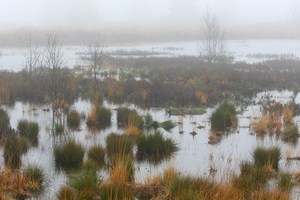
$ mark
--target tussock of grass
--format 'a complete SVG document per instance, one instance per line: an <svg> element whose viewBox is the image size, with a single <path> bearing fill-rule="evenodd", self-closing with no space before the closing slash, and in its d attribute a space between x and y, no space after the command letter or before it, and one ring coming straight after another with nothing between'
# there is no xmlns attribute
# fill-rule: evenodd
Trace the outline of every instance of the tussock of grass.
<svg viewBox="0 0 300 200"><path fill-rule="evenodd" d="M104 167L106 163L105 162L105 158L106 150L100 145L95 145L91 147L88 152L88 159L93 161L100 167Z"/></svg>
<svg viewBox="0 0 300 200"><path fill-rule="evenodd" d="M298 126L292 122L292 123L289 124L284 127L283 134L283 140L286 141L297 140L299 136Z"/></svg>
<svg viewBox="0 0 300 200"><path fill-rule="evenodd" d="M28 149L28 141L26 138L14 136L9 136L11 137L6 138L4 146L4 152L3 156L4 156L5 165L10 167L14 169L17 168L19 168L21 164L21 158L22 154L26 153Z"/></svg>
<svg viewBox="0 0 300 200"><path fill-rule="evenodd" d="M130 136L124 135L118 135L113 133L106 137L106 148L107 154L109 157L110 158L114 156L131 155L132 155L133 148L134 144L133 140Z"/></svg>
<svg viewBox="0 0 300 200"><path fill-rule="evenodd" d="M118 126L122 128L127 128L128 126L135 127L139 130L143 131L144 123L143 118L139 115L138 114L135 110L133 110L126 108L118 108L117 113L117 118Z"/></svg>
<svg viewBox="0 0 300 200"><path fill-rule="evenodd" d="M137 140L137 149L138 147L137 154L137 159L140 160L145 160L156 163L168 158L172 156L172 154L179 150L179 148L177 144L171 139L165 139L162 134L161 132L157 131L152 134L146 135L140 135Z"/></svg>
<svg viewBox="0 0 300 200"><path fill-rule="evenodd" d="M253 160L254 158L255 165L261 166L265 166L270 165L275 170L279 169L278 168L279 161L281 157L281 153L279 148L277 147L269 148L269 149L261 147L256 147L253 154Z"/></svg>
<svg viewBox="0 0 300 200"><path fill-rule="evenodd" d="M127 155L128 156L114 156L114 157L110 159L110 181L114 183L124 183L133 182L134 180L134 167L133 160L131 156Z"/></svg>
<svg viewBox="0 0 300 200"><path fill-rule="evenodd" d="M65 130L64 125L62 124L55 124L55 133L58 134L63 134Z"/></svg>
<svg viewBox="0 0 300 200"><path fill-rule="evenodd" d="M41 190L40 183L35 181L31 179L28 179L22 171L11 171L10 169L6 168L0 172L0 195L1 199L28 199L29 197L33 197L35 194Z"/></svg>
<svg viewBox="0 0 300 200"><path fill-rule="evenodd" d="M232 182L233 186L237 188L247 195L251 194L252 192L264 187L268 180L270 176L270 174L266 168L267 167L255 166L257 165L252 165L246 162L247 163L242 163L240 167L241 169L241 174L238 176L234 175Z"/></svg>
<svg viewBox="0 0 300 200"><path fill-rule="evenodd" d="M98 105L95 105L90 115L88 116L87 123L88 126L95 126L101 129L104 129L110 126L111 124L111 113L110 109L107 109L103 107L102 106L97 104Z"/></svg>
<svg viewBox="0 0 300 200"><path fill-rule="evenodd" d="M159 126L163 128L164 130L169 131L175 127L176 125L170 120L166 120L168 121L165 121L161 123L159 123Z"/></svg>
<svg viewBox="0 0 300 200"><path fill-rule="evenodd" d="M237 120L235 108L233 105L225 101L212 113L211 120L211 128L217 131L224 131L228 129L229 128L235 128L237 125Z"/></svg>
<svg viewBox="0 0 300 200"><path fill-rule="evenodd" d="M74 129L78 129L80 126L80 120L81 122L80 114L75 110L73 110L69 112L67 116L67 123L70 128Z"/></svg>
<svg viewBox="0 0 300 200"><path fill-rule="evenodd" d="M0 135L3 135L9 128L9 117L6 111L1 108L0 109Z"/></svg>
<svg viewBox="0 0 300 200"><path fill-rule="evenodd" d="M284 124L289 125L287 124L291 124L293 123L294 111L294 107L291 105L287 105L289 106L285 106L283 109L283 118Z"/></svg>
<svg viewBox="0 0 300 200"><path fill-rule="evenodd" d="M100 183L96 174L90 171L83 171L83 173L78 174L72 177L70 182L72 187L76 192L78 196L81 195L81 197L85 196L86 197L90 197L88 199L92 199L96 197L98 191L98 187ZM79 199L85 199L87 198L81 198L77 197Z"/></svg>
<svg viewBox="0 0 300 200"><path fill-rule="evenodd" d="M24 174L28 181L29 179L30 181L39 183L40 185L45 182L45 173L44 169L38 166L35 166L31 165L29 166L24 170Z"/></svg>
<svg viewBox="0 0 300 200"><path fill-rule="evenodd" d="M69 186L64 186L61 188L60 189L57 195L56 195L58 200L68 200L75 199L75 197L73 189Z"/></svg>
<svg viewBox="0 0 300 200"><path fill-rule="evenodd" d="M111 183L107 184L103 184L100 188L100 199L114 200L121 199L127 200L131 200L135 199L132 189L125 184L119 183Z"/></svg>
<svg viewBox="0 0 300 200"><path fill-rule="evenodd" d="M264 134L268 132L269 131L271 126L272 126L270 119L268 115L267 115L257 120L252 123L252 127L256 133L260 134Z"/></svg>
<svg viewBox="0 0 300 200"><path fill-rule="evenodd" d="M54 155L56 167L68 170L73 169L77 169L81 167L83 162L84 153L85 153L84 147L80 144L73 140L70 140L65 143L54 147Z"/></svg>
<svg viewBox="0 0 300 200"><path fill-rule="evenodd" d="M283 191L290 191L294 184L292 180L292 175L289 173L281 173L279 179L277 183L278 187Z"/></svg>
<svg viewBox="0 0 300 200"><path fill-rule="evenodd" d="M27 121L29 120L20 120L18 123L18 127L17 127L21 135L27 138L30 142L31 143L36 145L38 142L38 138L39 128L38 123Z"/></svg>

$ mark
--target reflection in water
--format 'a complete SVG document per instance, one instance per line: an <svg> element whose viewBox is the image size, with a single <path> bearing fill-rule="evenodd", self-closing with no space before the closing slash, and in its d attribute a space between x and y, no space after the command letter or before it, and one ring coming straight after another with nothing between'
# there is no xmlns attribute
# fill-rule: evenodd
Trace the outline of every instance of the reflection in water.
<svg viewBox="0 0 300 200"><path fill-rule="evenodd" d="M143 182L147 177L162 174L163 170L170 165L174 167L183 174L197 176L208 176L213 175L216 180L226 180L231 172L239 173L237 170L241 161L253 159L251 153L256 146L270 147L279 146L282 152L282 157L279 168L284 171L297 172L299 161L288 161L284 158L288 155L297 156L300 149L299 143L295 141L291 143L282 141L278 135L273 134L258 138L258 135L252 135L249 128L253 119L261 116L259 105L251 105L245 108L243 114L239 115L239 125L236 131L231 134L223 135L221 140L214 145L210 145L208 140L210 133L210 126L209 119L213 109L208 107L206 114L200 115L169 116L163 109L155 109L143 110L129 103L129 108L136 109L139 114L146 115L148 112L152 116L154 121L165 121L170 119L177 124L178 128L176 127L169 132L160 129L165 138L172 138L179 146L180 150L169 160L162 161L159 165L154 165L148 162L134 162L136 182ZM12 106L2 105L9 113L11 126L16 129L19 119L27 119L38 123L40 127L37 146L30 149L22 158L22 169L31 164L36 164L44 168L47 173L48 184L46 189L43 194L43 198L53 198L60 187L66 183L67 179L66 175L62 172L57 172L54 165L53 146L56 143L66 139L66 137L75 139L88 149L92 145L99 144L105 147L105 139L111 132L121 134L122 132L117 125L117 116L115 108L119 106L104 102L105 107L112 109L112 126L104 130L89 130L83 120L79 130L67 130L67 133L60 136L53 136L49 130L51 126L52 120L51 112L44 111L45 106L33 106L37 108L33 113L31 104L19 102L17 102ZM92 107L89 101L79 100L71 107L87 117L90 112ZM287 102L291 100L290 92L286 91L284 92L269 92L276 101L280 101ZM255 102L263 98L264 94L260 92L255 100ZM293 120L299 125L299 116ZM3 166L3 157L1 155L0 162ZM296 99L296 103L299 103L299 94ZM198 133L191 137L191 132ZM1 146L0 152L3 156L3 150Z"/></svg>

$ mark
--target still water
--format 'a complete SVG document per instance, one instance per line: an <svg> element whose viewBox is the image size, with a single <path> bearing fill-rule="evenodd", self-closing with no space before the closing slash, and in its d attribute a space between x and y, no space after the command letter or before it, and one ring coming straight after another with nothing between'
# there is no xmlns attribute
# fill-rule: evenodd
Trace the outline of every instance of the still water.
<svg viewBox="0 0 300 200"><path fill-rule="evenodd" d="M174 139L181 149L172 158L157 165L135 162L135 176L136 182L143 182L147 177L151 177L162 174L165 168L171 165L183 174L187 175L211 177L219 181L225 181L233 173L239 173L239 162L252 159L251 153L255 147L260 146L268 147L277 146L281 147L282 158L279 164L282 171L296 172L299 168L300 161L286 161L286 155L299 156L300 148L299 142L293 145L283 142L279 136L267 134L265 137L257 137L252 131L250 126L254 119L261 116L261 109L258 102L267 98L285 104L294 100L298 105L300 102L300 94L295 97L293 92L287 91L270 91L257 94L253 100L253 104L245 107L242 112L238 116L238 128L232 133L223 136L220 142L214 145L208 144L208 139L210 131L210 124L209 119L214 108L208 108L205 114L199 115L187 115L183 116L183 127L176 126L169 132L161 130L165 137ZM179 116L171 116L163 109L158 109L154 108L146 110L140 108L132 104L117 105L104 102L105 107L112 109L112 126L104 130L93 132L88 129L84 120L79 131L68 131L63 137L52 136L51 129L52 117L51 112L42 111L49 106L46 105L38 106L21 102L17 102L11 106L1 106L9 112L11 127L16 128L19 120L26 119L39 123L40 128L39 137L39 142L37 147L32 147L22 158L22 167L24 168L30 164L37 164L45 169L47 181L46 188L41 197L52 199L61 186L65 184L67 180L66 174L56 171L54 161L53 152L53 148L56 143L65 139L65 137L72 138L84 145L86 149L95 144L100 144L105 147L105 138L112 132L122 134L122 130L118 129L116 119L116 113L115 108L122 106L126 106L137 110L140 114L144 115L148 113L152 115L154 120L161 121L170 119L175 123L179 121ZM72 108L87 116L92 107L90 101L79 100L72 105ZM300 117L295 117L294 120L297 125L300 126ZM0 156L0 162L3 166L3 156ZM0 153L3 154L3 147L0 147ZM217 171L212 174L210 169L214 169ZM194 136L190 134L193 130L196 134ZM196 128L200 125L204 127L203 129ZM293 195L298 197L298 192ZM105 171L101 174L105 177Z"/></svg>
<svg viewBox="0 0 300 200"><path fill-rule="evenodd" d="M259 62L272 59L282 59L291 58L293 59L300 58L300 40L228 40L226 43L226 48L228 56L233 56L235 62L246 62L250 63ZM104 52L111 55L120 56L116 51L120 52L124 51L126 55L129 52L128 56L195 56L199 55L199 50L201 46L201 43L197 41L189 41L185 42L168 42L156 43L138 44L118 46L107 46L103 47ZM18 71L23 69L25 61L24 56L26 52L26 48L0 48L0 70L9 70ZM64 46L62 50L63 50L65 60L64 65L71 68L75 66L84 64L81 58L82 54L87 51L87 47L83 46Z"/></svg>

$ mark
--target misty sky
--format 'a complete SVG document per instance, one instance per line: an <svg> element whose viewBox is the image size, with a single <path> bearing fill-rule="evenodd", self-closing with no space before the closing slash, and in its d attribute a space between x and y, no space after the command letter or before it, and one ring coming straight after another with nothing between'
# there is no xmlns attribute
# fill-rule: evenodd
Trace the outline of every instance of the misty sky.
<svg viewBox="0 0 300 200"><path fill-rule="evenodd" d="M222 24L234 26L238 25L257 24L295 24L300 8L299 4L300 0L0 0L0 29L24 27L38 27L47 28L51 27L68 28L94 28L106 26L165 26L170 25L174 26L187 25L193 26L198 23L202 12L208 9L216 14Z"/></svg>

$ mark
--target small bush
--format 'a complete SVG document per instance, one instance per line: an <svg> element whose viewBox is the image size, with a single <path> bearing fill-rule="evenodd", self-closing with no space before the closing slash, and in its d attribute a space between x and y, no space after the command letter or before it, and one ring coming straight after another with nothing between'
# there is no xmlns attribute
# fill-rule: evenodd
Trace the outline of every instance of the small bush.
<svg viewBox="0 0 300 200"><path fill-rule="evenodd" d="M179 150L179 148L175 142L171 139L165 139L161 133L162 132L156 131L154 134L144 135L139 136L137 140L137 148L138 148L137 152L137 156L138 160L143 160L145 159L151 162L158 162L164 159L171 157L172 154Z"/></svg>
<svg viewBox="0 0 300 200"><path fill-rule="evenodd" d="M81 167L83 162L84 153L85 153L84 147L80 144L73 140L69 140L71 141L67 141L65 144L59 145L54 147L54 153L55 163L58 168L62 168L67 170L72 169L77 169Z"/></svg>
<svg viewBox="0 0 300 200"><path fill-rule="evenodd" d="M101 167L105 166L105 156L106 152L104 148L100 145L96 145L92 147L91 147L88 152L88 159L93 161L98 164L97 165Z"/></svg>
<svg viewBox="0 0 300 200"><path fill-rule="evenodd" d="M5 133L8 128L9 130L9 117L6 111L1 108L0 109L0 135L4 134Z"/></svg>
<svg viewBox="0 0 300 200"><path fill-rule="evenodd" d="M81 119L80 114L75 110L73 110L69 112L67 116L67 123L70 128L74 129L78 129L80 127L80 123Z"/></svg>
<svg viewBox="0 0 300 200"><path fill-rule="evenodd" d="M132 155L132 154L134 143L131 137L130 137L126 135L118 135L113 133L106 137L106 149L107 153L110 158L114 156L114 155L118 156L127 155Z"/></svg>
<svg viewBox="0 0 300 200"><path fill-rule="evenodd" d="M39 129L38 123L27 121L29 120L20 120L18 123L18 127L17 127L21 135L26 137L30 142L31 143L36 145L38 141L38 137Z"/></svg>
<svg viewBox="0 0 300 200"><path fill-rule="evenodd" d="M24 170L24 174L28 181L29 179L30 181L39 183L40 185L45 182L45 174L44 169L40 168L42 167L34 166L29 166Z"/></svg>
<svg viewBox="0 0 300 200"><path fill-rule="evenodd" d="M211 119L211 128L216 130L219 131L224 131L229 128L238 126L237 125L237 120L235 108L233 105L227 102L223 102L212 114Z"/></svg>
<svg viewBox="0 0 300 200"><path fill-rule="evenodd" d="M277 170L278 168L279 161L281 156L280 149L277 147L275 147L268 149L260 147L256 147L254 151L253 156L255 164L256 165L260 166L264 166L271 165L273 169Z"/></svg>
<svg viewBox="0 0 300 200"><path fill-rule="evenodd" d="M17 168L19 168L21 164L21 158L22 154L26 153L28 148L28 143L27 139L23 138L20 138L16 136L11 136L7 138L4 145L4 157L5 165L6 165L14 169Z"/></svg>

